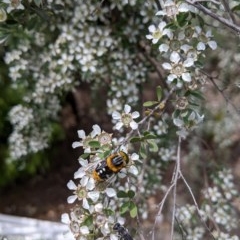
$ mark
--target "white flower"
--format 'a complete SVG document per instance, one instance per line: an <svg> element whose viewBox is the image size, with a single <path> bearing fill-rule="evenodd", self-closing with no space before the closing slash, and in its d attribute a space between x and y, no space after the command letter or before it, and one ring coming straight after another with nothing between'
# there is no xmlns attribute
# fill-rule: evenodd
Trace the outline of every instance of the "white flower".
<svg viewBox="0 0 240 240"><path fill-rule="evenodd" d="M195 12L195 8L188 4L184 3L175 3L175 2L171 0L167 0L164 4L163 10L158 11L156 14L157 15L163 16L167 15L168 17L173 18L180 12L187 12L192 11L190 12Z"/></svg>
<svg viewBox="0 0 240 240"><path fill-rule="evenodd" d="M190 82L191 80L191 74L187 71L186 67L191 67L194 63L193 59L192 58L188 58L184 61L182 63L180 56L177 52L173 52L170 57L170 59L172 63L163 63L162 65L164 69L169 70L170 70L170 74L168 76L168 81L172 82L173 80L181 77L185 82Z"/></svg>
<svg viewBox="0 0 240 240"><path fill-rule="evenodd" d="M211 40L210 40L212 36L212 34L210 30L209 31L208 30L206 34L202 32L202 29L198 26L195 28L198 35L199 35L198 39L200 40L198 44L197 45L197 49L198 51L202 51L206 49L206 45L207 45L213 50L215 50L217 47L217 43L215 41Z"/></svg>
<svg viewBox="0 0 240 240"><path fill-rule="evenodd" d="M72 146L73 148L82 147L86 150L84 150L85 154L86 152L90 152L90 146L88 145L89 141L93 140L94 138L95 137L101 133L101 130L99 126L97 125L93 125L93 130L87 137L85 131L83 130L79 130L77 131L78 135L78 136L81 140L82 141L77 141L73 142Z"/></svg>
<svg viewBox="0 0 240 240"><path fill-rule="evenodd" d="M72 55L68 55L65 53L64 52L61 56L61 58L56 62L60 65L62 65L61 71L64 73L69 69L72 70L74 69L74 64L73 66L72 62L74 58L74 56Z"/></svg>
<svg viewBox="0 0 240 240"><path fill-rule="evenodd" d="M83 185L79 185L77 186L71 179L68 183L67 186L70 190L74 190L74 195L69 196L67 200L69 204L70 203L73 203L76 199L81 200L82 200L82 204L83 208L87 209L91 209L90 208L87 197L88 198L89 198L94 202L96 202L98 200L99 196L99 192L97 191L88 191L94 188L94 184L86 175L84 179L83 177L80 182Z"/></svg>
<svg viewBox="0 0 240 240"><path fill-rule="evenodd" d="M157 43L159 39L160 39L165 35L166 35L170 38L172 38L172 34L173 35L170 29L164 29L167 24L165 23L167 22L162 21L162 23L161 21L157 27L154 26L156 25L150 25L148 29L150 33L151 34L146 35L146 38L153 41L151 42L154 44L156 44Z"/></svg>
<svg viewBox="0 0 240 240"><path fill-rule="evenodd" d="M130 114L131 108L129 105L125 105L124 108L124 112L122 114L118 112L113 112L112 117L114 120L118 120L118 121L115 127L118 131L119 130L124 126L126 127L130 127L134 130L138 128L138 124L132 119L138 118L140 116L139 112L136 111Z"/></svg>
<svg viewBox="0 0 240 240"><path fill-rule="evenodd" d="M13 10L20 9L24 9L24 7L21 3L21 0L4 0L1 2L3 2L9 5L7 8L7 11L8 13L12 11Z"/></svg>

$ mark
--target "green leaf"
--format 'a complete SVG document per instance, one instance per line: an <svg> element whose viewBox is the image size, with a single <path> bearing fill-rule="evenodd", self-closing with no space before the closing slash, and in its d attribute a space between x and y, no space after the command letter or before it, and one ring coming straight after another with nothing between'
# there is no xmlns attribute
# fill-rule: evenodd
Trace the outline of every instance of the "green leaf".
<svg viewBox="0 0 240 240"><path fill-rule="evenodd" d="M161 86L157 86L156 90L157 96L157 100L160 102L162 98L162 90Z"/></svg>
<svg viewBox="0 0 240 240"><path fill-rule="evenodd" d="M59 11L60 11L64 10L64 6L61 4L56 4L52 3L51 5L52 9Z"/></svg>
<svg viewBox="0 0 240 240"><path fill-rule="evenodd" d="M92 140L94 141L89 141L88 144L90 147L95 148L99 148L101 146L99 142L100 141L96 141Z"/></svg>
<svg viewBox="0 0 240 240"><path fill-rule="evenodd" d="M117 193L117 197L120 198L127 198L128 196L128 194L124 191L118 191Z"/></svg>
<svg viewBox="0 0 240 240"><path fill-rule="evenodd" d="M92 226L93 222L93 217L90 215L84 219L83 224L87 226Z"/></svg>
<svg viewBox="0 0 240 240"><path fill-rule="evenodd" d="M141 158L145 159L147 157L145 145L143 144L141 144L139 153L141 157Z"/></svg>
<svg viewBox="0 0 240 240"><path fill-rule="evenodd" d="M147 140L147 141L149 145L149 150L152 152L157 152L158 151L158 147L155 141L156 140L151 139Z"/></svg>
<svg viewBox="0 0 240 240"><path fill-rule="evenodd" d="M129 202L125 202L127 203L123 203L123 204L120 208L120 214L122 214L126 213L129 209L129 204L130 206Z"/></svg>
<svg viewBox="0 0 240 240"><path fill-rule="evenodd" d="M177 16L177 21L180 27L181 27L185 26L188 22L187 17L188 19L189 13L187 12L185 13L181 12L183 13L179 13Z"/></svg>
<svg viewBox="0 0 240 240"><path fill-rule="evenodd" d="M130 189L127 193L129 198L133 198L135 196L135 192L131 190Z"/></svg>
<svg viewBox="0 0 240 240"><path fill-rule="evenodd" d="M154 139L159 138L154 134L149 134L145 136L144 135L144 139Z"/></svg>
<svg viewBox="0 0 240 240"><path fill-rule="evenodd" d="M188 91L188 94L194 96L196 98L201 99L199 100L204 100L205 99L202 93L197 91Z"/></svg>
<svg viewBox="0 0 240 240"><path fill-rule="evenodd" d="M142 141L142 138L140 137L133 137L130 139L130 143L133 143Z"/></svg>
<svg viewBox="0 0 240 240"><path fill-rule="evenodd" d="M81 158L85 159L89 157L90 154L89 153L85 153L81 155L80 158Z"/></svg>
<svg viewBox="0 0 240 240"><path fill-rule="evenodd" d="M240 11L240 4L235 6L231 9L234 13L236 11Z"/></svg>
<svg viewBox="0 0 240 240"><path fill-rule="evenodd" d="M159 103L158 101L148 101L144 102L143 106L146 107L150 107L155 105Z"/></svg>
<svg viewBox="0 0 240 240"><path fill-rule="evenodd" d="M138 210L136 205L134 204L136 203L130 202L130 206L129 207L130 211L130 215L133 219L134 218L137 216Z"/></svg>
<svg viewBox="0 0 240 240"><path fill-rule="evenodd" d="M109 216L113 215L114 213L114 211L113 210L108 208L109 209L105 209L103 210L106 215Z"/></svg>

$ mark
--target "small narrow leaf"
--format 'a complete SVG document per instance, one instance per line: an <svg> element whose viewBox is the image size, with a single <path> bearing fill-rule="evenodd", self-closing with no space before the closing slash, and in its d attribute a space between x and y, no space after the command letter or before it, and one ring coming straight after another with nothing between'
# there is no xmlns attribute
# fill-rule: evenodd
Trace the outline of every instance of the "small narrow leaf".
<svg viewBox="0 0 240 240"><path fill-rule="evenodd" d="M90 147L95 148L99 148L101 146L99 142L97 141L89 141L88 144Z"/></svg>
<svg viewBox="0 0 240 240"><path fill-rule="evenodd" d="M131 190L130 189L127 193L129 198L133 198L135 196L135 192Z"/></svg>
<svg viewBox="0 0 240 240"><path fill-rule="evenodd" d="M145 159L147 156L145 146L142 144L141 144L139 153L141 157L141 158Z"/></svg>
<svg viewBox="0 0 240 240"><path fill-rule="evenodd" d="M137 205L136 207L135 203L131 202L129 207L130 211L130 215L133 219L134 218L137 216L138 209L137 211Z"/></svg>
<svg viewBox="0 0 240 240"><path fill-rule="evenodd" d="M162 97L162 90L161 86L158 86L156 89L157 96L157 100L160 101L161 101Z"/></svg>
<svg viewBox="0 0 240 240"><path fill-rule="evenodd" d="M142 138L138 137L132 137L130 140L131 143L139 142L142 141Z"/></svg>
<svg viewBox="0 0 240 240"><path fill-rule="evenodd" d="M120 198L127 198L128 196L128 194L124 191L118 191L117 193L117 197Z"/></svg>
<svg viewBox="0 0 240 240"><path fill-rule="evenodd" d="M80 157L84 159L89 158L87 157L91 154L87 153L85 153L80 156Z"/></svg>
<svg viewBox="0 0 240 240"><path fill-rule="evenodd" d="M146 139L156 139L158 137L156 135L152 134L148 134L143 138Z"/></svg>
<svg viewBox="0 0 240 240"><path fill-rule="evenodd" d="M126 213L129 209L129 202L127 202L123 204L120 208L120 214L122 214Z"/></svg>
<svg viewBox="0 0 240 240"><path fill-rule="evenodd" d="M158 151L158 147L156 143L153 139L151 139L147 140L147 141L149 145L149 150L152 152L157 152Z"/></svg>
<svg viewBox="0 0 240 240"><path fill-rule="evenodd" d="M146 107L150 107L155 105L159 103L158 101L148 101L144 102L143 106Z"/></svg>

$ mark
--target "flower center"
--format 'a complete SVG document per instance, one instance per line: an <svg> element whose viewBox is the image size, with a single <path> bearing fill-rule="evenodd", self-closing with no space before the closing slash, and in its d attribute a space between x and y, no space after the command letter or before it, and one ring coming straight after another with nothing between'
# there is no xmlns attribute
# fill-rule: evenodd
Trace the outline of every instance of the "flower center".
<svg viewBox="0 0 240 240"><path fill-rule="evenodd" d="M183 72L184 74L185 70L184 66L180 63L179 64L175 64L172 69L171 72L176 75L179 76L181 76Z"/></svg>
<svg viewBox="0 0 240 240"><path fill-rule="evenodd" d="M200 37L200 41L204 42L202 43L206 43L210 40L203 34L201 34Z"/></svg>
<svg viewBox="0 0 240 240"><path fill-rule="evenodd" d="M186 37L187 38L191 39L194 33L194 31L192 27L187 27L184 32Z"/></svg>
<svg viewBox="0 0 240 240"><path fill-rule="evenodd" d="M21 1L19 0L11 0L11 5L13 8L17 8L20 4Z"/></svg>
<svg viewBox="0 0 240 240"><path fill-rule="evenodd" d="M75 222L76 221L71 221L70 226L70 228L73 233L79 233L80 228L79 223Z"/></svg>
<svg viewBox="0 0 240 240"><path fill-rule="evenodd" d="M162 32L159 30L157 30L153 32L153 38L156 39L160 39L162 36Z"/></svg>
<svg viewBox="0 0 240 240"><path fill-rule="evenodd" d="M76 195L78 196L78 200L79 198L80 200L86 198L87 197L87 193L85 189L80 186L81 187L78 187L76 191Z"/></svg>
<svg viewBox="0 0 240 240"><path fill-rule="evenodd" d="M170 43L170 48L174 51L179 50L181 45L179 41L177 40L171 40Z"/></svg>
<svg viewBox="0 0 240 240"><path fill-rule="evenodd" d="M101 133L98 137L98 139L101 145L104 145L111 144L111 142L112 136L111 138L112 135L105 132Z"/></svg>
<svg viewBox="0 0 240 240"><path fill-rule="evenodd" d="M181 97L177 99L176 107L181 110L185 109L187 107L188 103L188 101L186 97Z"/></svg>
<svg viewBox="0 0 240 240"><path fill-rule="evenodd" d="M121 117L122 123L125 125L123 126L129 127L131 120L132 122L132 118L131 114L122 114L122 119Z"/></svg>

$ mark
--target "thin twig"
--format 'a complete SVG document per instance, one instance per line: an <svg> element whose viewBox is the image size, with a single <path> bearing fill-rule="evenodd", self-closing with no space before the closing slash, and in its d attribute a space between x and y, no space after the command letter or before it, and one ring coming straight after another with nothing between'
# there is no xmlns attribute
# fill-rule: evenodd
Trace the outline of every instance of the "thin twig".
<svg viewBox="0 0 240 240"><path fill-rule="evenodd" d="M232 22L232 23L236 24L236 20L234 15L229 6L229 3L225 0L221 0L226 12L227 12Z"/></svg>
<svg viewBox="0 0 240 240"><path fill-rule="evenodd" d="M173 240L174 232L174 226L176 211L176 205L177 189L177 184L179 176L180 171L181 151L181 138L179 135L178 144L177 155L176 166L174 180L173 185L174 183L173 196L173 206L172 215L171 232L171 240Z"/></svg>
<svg viewBox="0 0 240 240"><path fill-rule="evenodd" d="M174 184L171 184L168 189L159 205L159 210L157 214L157 216L161 216L162 210L166 200L169 194L174 186ZM152 232L152 240L156 239L154 237L154 235L155 229L157 221L157 218L155 218L155 221L153 225Z"/></svg>
<svg viewBox="0 0 240 240"><path fill-rule="evenodd" d="M207 225L203 218L200 210L198 206L198 204L192 191L192 190L187 181L183 175L181 171L179 172L180 176L185 184L191 196L195 206L197 210L199 216L201 220L201 221L209 232L212 237L214 240L216 239L213 235L211 231Z"/></svg>
<svg viewBox="0 0 240 240"><path fill-rule="evenodd" d="M185 0L187 3L195 7L199 10L208 15L212 18L220 22L226 26L231 29L238 34L240 33L240 26L236 25L235 23L231 22L227 19L220 16L211 11L207 8L202 5L197 1L193 0Z"/></svg>
<svg viewBox="0 0 240 240"><path fill-rule="evenodd" d="M224 92L224 90L220 89L216 83L213 77L207 73L201 70L199 71L202 73L206 76L207 76L214 86L219 92L223 97L225 99L226 103L231 105L238 115L240 115L240 109L237 108L232 102L229 98Z"/></svg>

